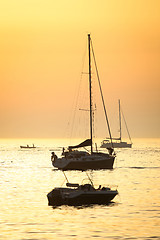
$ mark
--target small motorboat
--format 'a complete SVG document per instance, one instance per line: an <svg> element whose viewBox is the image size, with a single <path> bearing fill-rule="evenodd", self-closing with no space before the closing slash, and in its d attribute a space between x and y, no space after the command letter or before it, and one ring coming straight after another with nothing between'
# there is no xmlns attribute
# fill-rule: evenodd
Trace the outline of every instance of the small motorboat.
<svg viewBox="0 0 160 240"><path fill-rule="evenodd" d="M107 187L102 187L101 189L101 185L98 189L96 189L90 184L78 185L80 184L74 184L68 183L66 188L58 187L60 188L54 188L51 192L47 194L48 201L48 205L53 206L67 205L76 206L82 205L99 204L106 204L110 203L113 198L118 194L118 190L111 190L111 189Z"/></svg>
<svg viewBox="0 0 160 240"><path fill-rule="evenodd" d="M105 205L111 202L118 193L118 191L116 190L112 190L108 187L101 187L101 184L97 189L94 187L92 181L91 184L87 183L87 184L80 185L76 183L71 183L67 182L65 187L57 187L47 194L48 201L48 205L51 206L69 205L70 206L78 206L96 204L105 204Z"/></svg>

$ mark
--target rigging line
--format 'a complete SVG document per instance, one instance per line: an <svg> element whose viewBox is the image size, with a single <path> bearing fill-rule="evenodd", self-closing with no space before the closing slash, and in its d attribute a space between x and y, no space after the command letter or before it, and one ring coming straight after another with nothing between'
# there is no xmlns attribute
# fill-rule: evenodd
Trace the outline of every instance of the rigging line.
<svg viewBox="0 0 160 240"><path fill-rule="evenodd" d="M65 173L63 172L65 171L62 171L64 175L67 182L68 183L69 183L68 179Z"/></svg>
<svg viewBox="0 0 160 240"><path fill-rule="evenodd" d="M86 174L91 183L91 184L94 188L93 182L88 173L86 171Z"/></svg>
<svg viewBox="0 0 160 240"><path fill-rule="evenodd" d="M96 93L95 89L96 89L95 85L96 87L95 82L95 78L92 77L92 90L93 88L92 95L92 127L93 125L92 129L93 135L93 139L95 139L96 135L96 103L95 105L96 99ZM93 76L94 73L91 72L92 76Z"/></svg>
<svg viewBox="0 0 160 240"><path fill-rule="evenodd" d="M71 129L70 138L71 140L74 126L76 111L78 103L78 101L80 93L80 88L82 80L84 66L86 53L87 53L87 47L85 47L84 53L82 59L82 68L80 78L77 92L79 93L76 94L75 92L74 99L72 106L74 105L74 101L75 102L75 106L73 112L73 117L71 125ZM77 97L75 96L77 95ZM71 119L71 117L69 118ZM69 121L71 122L71 120Z"/></svg>
<svg viewBox="0 0 160 240"><path fill-rule="evenodd" d="M77 97L75 95L74 100L76 97L75 103L75 107L72 109L74 109L73 112L73 117L71 125L71 131L70 138L72 138L72 136L74 125L76 113L77 106L78 102L79 95L80 89L79 91L80 87L82 78L82 75L81 75L78 88L78 92Z"/></svg>
<svg viewBox="0 0 160 240"><path fill-rule="evenodd" d="M127 131L131 144L132 142L131 137L129 132L125 118L122 110L122 106L121 109L121 111L124 121Z"/></svg>
<svg viewBox="0 0 160 240"><path fill-rule="evenodd" d="M93 57L95 65L96 71L97 76L100 90L102 101L104 110L107 123L109 134L111 140L111 144L113 148L113 145L111 133L109 122L106 109L104 99L102 90L99 76L98 71L98 70L97 66L94 52L92 42L91 40L91 45L92 49Z"/></svg>
<svg viewBox="0 0 160 240"><path fill-rule="evenodd" d="M119 104L119 126L120 138L120 142L122 137L121 123L121 108L120 99L118 100Z"/></svg>

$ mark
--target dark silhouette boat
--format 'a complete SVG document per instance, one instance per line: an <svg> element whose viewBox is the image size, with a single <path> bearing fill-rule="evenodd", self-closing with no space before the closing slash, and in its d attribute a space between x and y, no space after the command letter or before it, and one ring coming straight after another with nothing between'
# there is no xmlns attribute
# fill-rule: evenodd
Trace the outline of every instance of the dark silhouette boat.
<svg viewBox="0 0 160 240"><path fill-rule="evenodd" d="M108 153L104 152L98 152L97 147L94 151L93 148L93 114L92 91L91 67L91 53L92 51L93 58L95 65L98 81L102 100L105 115L107 123L109 133L111 140L111 133L108 119L103 97L102 90L98 73L95 57L91 40L90 35L89 33L88 35L88 39L89 61L89 99L90 103L89 110L90 122L89 120L90 126L90 138L75 146L69 146L67 150L63 149L62 153L62 157L57 157L57 156L53 151L51 157L52 165L56 168L62 170L77 170L98 169L112 169L113 167L115 156L112 146L108 149L109 151ZM88 146L90 147L90 151L80 151L79 148L86 147Z"/></svg>
<svg viewBox="0 0 160 240"><path fill-rule="evenodd" d="M83 184L81 185L67 182L65 187L57 187L47 194L48 201L48 205L51 206L59 206L63 205L78 206L96 204L101 204L105 205L110 203L118 193L118 191L116 190L111 190L111 188L107 187L101 187L101 184L97 190L93 185L92 180L91 183Z"/></svg>
<svg viewBox="0 0 160 240"><path fill-rule="evenodd" d="M26 145L28 146L20 146L20 148L25 149L32 149L36 148L34 145L34 143L32 146Z"/></svg>

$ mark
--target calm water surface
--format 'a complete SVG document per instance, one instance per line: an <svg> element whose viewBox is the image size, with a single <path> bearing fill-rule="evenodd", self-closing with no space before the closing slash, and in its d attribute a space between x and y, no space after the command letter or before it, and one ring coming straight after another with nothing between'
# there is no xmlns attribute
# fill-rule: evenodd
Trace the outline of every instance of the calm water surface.
<svg viewBox="0 0 160 240"><path fill-rule="evenodd" d="M47 193L55 187L64 185L64 175L59 171L53 171L50 159L52 149L59 155L62 147L68 145L64 139L36 139L32 140L18 139L11 139L9 140L1 139L0 143L0 239L5 240L20 240L25 239L32 240L61 239L146 239L160 239L160 139L134 139L133 149L127 149L117 150L117 155L113 170L107 170L95 171L91 173L95 186L106 184L117 188L119 193L112 204L108 206L75 207L63 206L55 208L48 206ZM68 171L67 176L71 182L76 182L80 183L85 181L86 177L85 173L76 171ZM20 145L33 144L39 147L35 149L20 149Z"/></svg>

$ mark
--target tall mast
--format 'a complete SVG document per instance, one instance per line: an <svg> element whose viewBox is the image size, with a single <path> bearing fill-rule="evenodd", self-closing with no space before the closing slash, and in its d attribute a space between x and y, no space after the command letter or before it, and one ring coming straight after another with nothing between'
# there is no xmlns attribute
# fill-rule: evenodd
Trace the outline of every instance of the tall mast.
<svg viewBox="0 0 160 240"><path fill-rule="evenodd" d="M110 138L111 142L111 145L113 149L113 145L111 131L108 118L106 109L103 95L101 85L99 76L98 71L98 70L97 66L94 52L92 42L91 43L92 50L94 62L96 70L96 72L98 80L100 90L103 106L105 115L108 128Z"/></svg>
<svg viewBox="0 0 160 240"><path fill-rule="evenodd" d="M90 34L88 34L88 49L89 53L88 51L89 55L89 86L90 100L90 130L91 144L91 155L93 151L92 140L92 95L91 91L92 87L91 76L91 58L90 47L90 43L91 39L90 38Z"/></svg>
<svg viewBox="0 0 160 240"><path fill-rule="evenodd" d="M120 100L118 100L119 104L119 120L120 134L120 142L121 140L121 113Z"/></svg>

